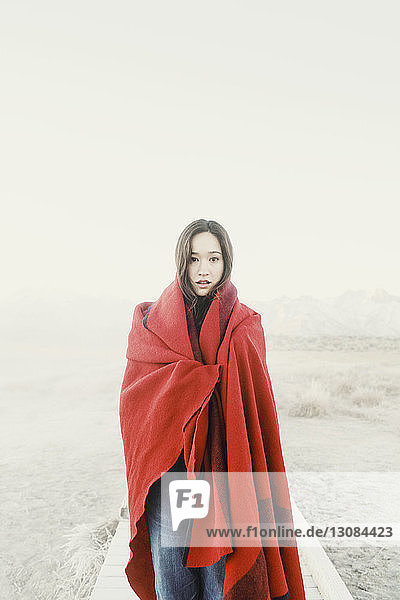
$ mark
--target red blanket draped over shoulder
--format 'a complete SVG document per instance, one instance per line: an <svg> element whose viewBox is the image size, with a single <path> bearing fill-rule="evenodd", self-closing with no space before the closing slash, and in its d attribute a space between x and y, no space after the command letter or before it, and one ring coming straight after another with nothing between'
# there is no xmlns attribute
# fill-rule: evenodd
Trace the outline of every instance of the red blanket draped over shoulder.
<svg viewBox="0 0 400 600"><path fill-rule="evenodd" d="M144 516L145 502L150 486L174 465L183 448L188 477L204 465L205 471L233 473L265 473L280 472L280 484L275 491L267 484L254 491L260 515L260 522L269 522L279 513L280 522L292 523L292 514L274 397L267 367L265 340L260 314L239 301L236 289L229 278L211 302L198 337L192 312L187 307L176 275L175 280L165 289L157 301L140 303L135 307L126 356L128 360L122 384L119 409L121 430L125 456L130 520L130 557L125 570L130 585L141 600L156 600L155 581L150 548L150 540ZM184 566L199 567L212 564L227 553L223 600L306 600L296 542L290 546L235 546L229 542L223 547L187 546ZM215 501L215 511L223 510Z"/></svg>

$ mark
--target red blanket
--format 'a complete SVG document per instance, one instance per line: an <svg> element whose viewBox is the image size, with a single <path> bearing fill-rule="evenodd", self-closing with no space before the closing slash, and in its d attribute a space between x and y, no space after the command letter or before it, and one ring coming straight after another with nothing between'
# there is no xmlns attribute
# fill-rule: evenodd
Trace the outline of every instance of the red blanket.
<svg viewBox="0 0 400 600"><path fill-rule="evenodd" d="M126 356L128 360L122 384L119 412L126 467L130 521L130 557L125 569L129 583L141 600L156 600L149 536L144 517L145 502L150 486L175 463L183 448L188 477L203 466L206 472L265 473L266 484L255 485L249 494L248 505L258 507L260 523L271 522L278 516L280 522L293 523L274 397L266 363L265 338L259 314L239 301L235 287L229 279L210 304L198 337L193 316L186 304L176 277L155 303L143 302L135 307ZM279 545L266 546L262 544L246 547L236 545L231 537L224 547L187 546L184 566L199 567L212 564L227 553L223 600L306 600L296 542L291 547ZM224 518L226 506L218 501L219 490L217 485L215 495L211 501L215 515ZM268 484L268 473L280 472L280 484L275 488ZM229 489L232 512L238 494Z"/></svg>

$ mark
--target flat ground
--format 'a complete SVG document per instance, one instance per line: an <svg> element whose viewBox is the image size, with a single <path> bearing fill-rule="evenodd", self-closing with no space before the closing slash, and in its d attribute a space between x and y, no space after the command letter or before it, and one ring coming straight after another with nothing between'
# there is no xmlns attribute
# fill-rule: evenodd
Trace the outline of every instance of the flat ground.
<svg viewBox="0 0 400 600"><path fill-rule="evenodd" d="M101 363L95 360L70 360L61 368L59 358L45 354L47 349L36 349L17 361L9 355L3 358L0 405L3 417L0 423L1 475L0 598L59 600L86 598L88 586L82 585L82 572L91 564L94 577L99 553L92 535L108 527L112 531L125 488L125 477L118 417L119 390L125 365L124 361ZM399 432L399 402L400 374L398 368L398 352L378 347L363 351L335 350L281 350L276 347L268 350L268 363L278 409L285 460L288 471L400 471ZM397 597L400 559L399 548L372 547L326 548L356 600L376 599L387 600ZM338 497L331 490L318 500L312 491L295 498L308 519L316 504L334 515L338 508ZM356 506L360 499L354 495L348 499L348 506Z"/></svg>

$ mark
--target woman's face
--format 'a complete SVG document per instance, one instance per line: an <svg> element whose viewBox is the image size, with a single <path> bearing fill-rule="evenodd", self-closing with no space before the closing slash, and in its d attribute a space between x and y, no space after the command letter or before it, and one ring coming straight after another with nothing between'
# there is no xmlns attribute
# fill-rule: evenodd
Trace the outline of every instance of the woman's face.
<svg viewBox="0 0 400 600"><path fill-rule="evenodd" d="M220 244L217 237L209 232L202 232L193 236L191 243L191 257L189 258L188 273L191 284L196 294L200 296L204 296L212 290L218 283L221 279L224 267L224 263ZM207 281L207 284L201 285L202 280Z"/></svg>

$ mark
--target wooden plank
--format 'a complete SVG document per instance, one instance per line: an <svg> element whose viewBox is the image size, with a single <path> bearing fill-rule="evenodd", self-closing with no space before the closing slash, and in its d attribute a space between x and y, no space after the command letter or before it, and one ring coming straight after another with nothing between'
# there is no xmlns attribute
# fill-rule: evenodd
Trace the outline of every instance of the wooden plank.
<svg viewBox="0 0 400 600"><path fill-rule="evenodd" d="M141 600L134 592L128 582L124 569L129 559L130 551L129 547L130 535L130 528L126 506L126 502L124 498L120 512L120 520L112 540L105 560L100 571L94 588L91 596L91 600Z"/></svg>
<svg viewBox="0 0 400 600"><path fill-rule="evenodd" d="M313 588L307 589L307 598L323 598L323 600L354 600L345 584L317 538L313 539L313 546L309 546L303 545L303 541L301 537L297 539L300 559L301 564L307 567L316 585L317 590L322 596L317 596ZM298 508L293 498L291 498L292 507L295 526L300 528L304 531L310 526Z"/></svg>
<svg viewBox="0 0 400 600"><path fill-rule="evenodd" d="M114 589L106 588L98 589L93 597L96 600L140 600L129 586L129 590L123 591L119 589Z"/></svg>
<svg viewBox="0 0 400 600"><path fill-rule="evenodd" d="M306 596L306 600L324 600L324 598L316 587L312 588L306 588L305 590Z"/></svg>
<svg viewBox="0 0 400 600"><path fill-rule="evenodd" d="M311 588L315 588L316 586L311 574L305 575L304 570L302 569L304 584L305 587L309 589Z"/></svg>

